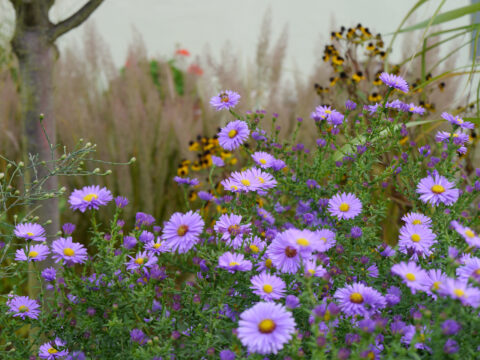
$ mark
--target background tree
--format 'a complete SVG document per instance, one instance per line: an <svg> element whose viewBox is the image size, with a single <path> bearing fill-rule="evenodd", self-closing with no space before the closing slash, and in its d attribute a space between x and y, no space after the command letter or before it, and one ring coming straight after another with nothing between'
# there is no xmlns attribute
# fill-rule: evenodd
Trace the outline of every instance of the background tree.
<svg viewBox="0 0 480 360"><path fill-rule="evenodd" d="M36 177L42 177L52 168L48 165L55 155L51 149L43 131L42 124L51 143L55 143L56 134L55 117L53 103L53 77L55 64L59 54L55 42L59 37L82 24L99 6L105 0L90 0L74 14L62 21L55 24L50 21L49 12L56 0L9 0L15 11L15 28L11 43L13 51L18 59L22 113L22 122L25 146L27 154L38 154L39 160L47 162L47 167L38 169L37 173L30 174L32 182ZM59 216L58 201L55 197L42 203L42 207L39 214L41 221L52 220L46 230L49 235L55 234L59 228ZM56 177L51 177L45 185L47 189L58 189L58 181ZM41 113L44 118L41 124L39 120Z"/></svg>

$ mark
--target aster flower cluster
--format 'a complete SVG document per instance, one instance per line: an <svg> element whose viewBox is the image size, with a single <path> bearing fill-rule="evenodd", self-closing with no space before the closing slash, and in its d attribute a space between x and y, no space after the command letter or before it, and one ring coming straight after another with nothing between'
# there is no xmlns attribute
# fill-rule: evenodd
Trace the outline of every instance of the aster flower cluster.
<svg viewBox="0 0 480 360"><path fill-rule="evenodd" d="M71 209L88 212L92 222L91 238L75 241L75 225L64 224L61 236L46 243L47 235L39 223L19 223L11 233L23 243L12 256L22 269L33 268L43 283L38 297L10 295L0 307L12 330L27 325L48 330L48 338L34 339L36 351L25 345L20 357L56 358L204 358L237 359L252 358L321 358L327 356L340 359L425 358L446 358L454 353L465 358L478 351L480 292L480 241L479 228L480 168L471 177L463 176L457 144L443 141L423 147L403 141L409 134L405 121L424 112L418 106L397 99L366 105L365 111L348 101L346 115L328 106L318 106L312 113L316 139L314 149L296 142L296 133L284 141L260 128L262 118L258 112L240 116L231 110L239 101L234 92L224 91L210 101L215 110L229 109L235 119L217 132L218 146L243 155L238 166L209 153L211 163L205 184L184 174L175 179L178 184L197 187L200 201L185 199L184 209L168 209L161 221L141 211L131 221L123 216L129 199L115 197L115 214L110 224L97 224L94 212L114 199L108 189L93 186L73 191L69 199ZM378 74L379 80L391 88L408 93L408 84L396 74ZM443 116L458 131L471 130L461 119L448 114ZM50 257L58 266L39 270L36 264ZM50 309L43 293L47 291L55 306ZM1 332L0 347L12 335ZM361 133L354 139L349 132L356 129Z"/></svg>

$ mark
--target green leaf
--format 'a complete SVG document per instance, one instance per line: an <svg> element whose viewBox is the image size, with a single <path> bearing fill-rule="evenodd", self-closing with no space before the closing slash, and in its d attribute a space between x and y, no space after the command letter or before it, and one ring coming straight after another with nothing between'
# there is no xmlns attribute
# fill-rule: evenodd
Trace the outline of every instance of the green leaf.
<svg viewBox="0 0 480 360"><path fill-rule="evenodd" d="M435 25L450 21L466 15L468 15L480 11L480 3L476 3L449 11L438 15L431 22L431 19L428 19L417 24L403 29L398 32L407 32L417 30L424 28L428 26Z"/></svg>

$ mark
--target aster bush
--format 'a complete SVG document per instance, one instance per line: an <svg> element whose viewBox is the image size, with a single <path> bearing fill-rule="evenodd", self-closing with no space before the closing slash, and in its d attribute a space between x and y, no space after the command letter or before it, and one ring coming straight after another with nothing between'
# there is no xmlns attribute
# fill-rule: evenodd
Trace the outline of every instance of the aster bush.
<svg viewBox="0 0 480 360"><path fill-rule="evenodd" d="M316 147L310 149L295 141L302 120L288 139L280 139L275 115L270 123L262 113L237 114L235 104L242 99L229 90L213 98L211 104L219 111L229 112L234 117L211 141L213 151L201 179L179 177L175 180L185 193L185 205L162 223L147 213L137 212L134 226L129 228L123 215L129 200L115 196L108 189L93 186L73 191L69 199L70 208L91 221L88 241L78 238L73 225L68 223L50 247L40 249L42 230L33 224L15 229L15 235L25 241L25 247L17 253L16 277L22 278L30 267L43 283L38 298L29 298L18 292L4 296L0 306L0 352L2 358L85 359L364 359L473 359L478 354L480 330L480 257L479 214L480 168L470 177L465 174L463 147L468 151L469 139L457 143L453 135L421 144L405 140L406 132L420 122L421 113L402 101L409 86L402 78L387 74L381 77L386 87L384 101L352 112L356 105L349 101L345 110L322 106L312 109ZM446 125L453 127L451 134L463 133L463 119L446 113ZM98 223L98 210L101 206L112 211L110 223ZM399 232L385 239L384 226L388 222L400 224ZM54 259L58 266L41 270L41 257ZM27 327L33 336L22 338L17 332ZM402 210L401 214L389 213L392 202ZM234 154L241 162L229 161Z"/></svg>

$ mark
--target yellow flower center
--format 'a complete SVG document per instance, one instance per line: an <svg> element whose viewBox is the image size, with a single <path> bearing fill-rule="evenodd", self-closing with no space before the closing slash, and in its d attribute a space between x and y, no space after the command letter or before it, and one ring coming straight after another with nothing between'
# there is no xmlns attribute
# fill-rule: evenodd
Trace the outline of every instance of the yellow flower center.
<svg viewBox="0 0 480 360"><path fill-rule="evenodd" d="M137 258L135 261L136 264L141 265L144 263L144 258L140 257L141 258Z"/></svg>
<svg viewBox="0 0 480 360"><path fill-rule="evenodd" d="M263 287L263 291L267 293L272 293L273 291L273 286L269 284L265 284Z"/></svg>
<svg viewBox="0 0 480 360"><path fill-rule="evenodd" d="M412 234L411 236L411 240L414 242L419 242L421 239L420 235L419 235L415 233L416 234Z"/></svg>
<svg viewBox="0 0 480 360"><path fill-rule="evenodd" d="M475 237L475 233L472 231L468 229L468 230L465 231L465 235L470 238L474 238Z"/></svg>
<svg viewBox="0 0 480 360"><path fill-rule="evenodd" d="M222 102L226 103L227 102L229 101L229 96L225 93L224 93L220 95L221 101Z"/></svg>
<svg viewBox="0 0 480 360"><path fill-rule="evenodd" d="M255 245L253 244L249 246L250 250L254 253L258 253L259 252L259 248Z"/></svg>
<svg viewBox="0 0 480 360"><path fill-rule="evenodd" d="M443 284L439 281L435 281L432 286L431 289L435 291L438 291L440 287L441 284Z"/></svg>
<svg viewBox="0 0 480 360"><path fill-rule="evenodd" d="M30 310L29 309L27 306L23 305L22 305L20 306L19 306L18 310L19 312L24 313Z"/></svg>
<svg viewBox="0 0 480 360"><path fill-rule="evenodd" d="M326 115L327 114L331 114L332 113L331 110L325 110Z"/></svg>
<svg viewBox="0 0 480 360"><path fill-rule="evenodd" d="M265 181L262 177L258 176L256 178L261 182L259 183L263 183L261 184L265 183Z"/></svg>
<svg viewBox="0 0 480 360"><path fill-rule="evenodd" d="M312 276L315 272L315 270L313 269L309 269L308 271Z"/></svg>
<svg viewBox="0 0 480 360"><path fill-rule="evenodd" d="M422 224L421 220L417 219L416 219L414 220L413 220L412 224L417 225Z"/></svg>
<svg viewBox="0 0 480 360"><path fill-rule="evenodd" d="M375 355L373 351L369 351L371 352L368 352L367 357L367 359L372 360L376 359L375 358Z"/></svg>
<svg viewBox="0 0 480 360"><path fill-rule="evenodd" d="M63 252L65 256L69 256L70 257L75 255L75 251L71 248L65 248L63 251Z"/></svg>
<svg viewBox="0 0 480 360"><path fill-rule="evenodd" d="M457 297L463 297L465 294L464 290L460 289L456 289L455 288L454 293Z"/></svg>
<svg viewBox="0 0 480 360"><path fill-rule="evenodd" d="M159 249L161 247L161 243L155 243L153 246L154 249Z"/></svg>
<svg viewBox="0 0 480 360"><path fill-rule="evenodd" d="M33 236L35 235L31 232L30 232L25 233L29 236Z"/></svg>
<svg viewBox="0 0 480 360"><path fill-rule="evenodd" d="M265 159L260 159L259 161L260 163L265 165L267 162Z"/></svg>
<svg viewBox="0 0 480 360"><path fill-rule="evenodd" d="M350 301L356 304L360 304L363 303L364 300L362 295L360 293L356 292L355 292L350 295Z"/></svg>
<svg viewBox="0 0 480 360"><path fill-rule="evenodd" d="M96 194L90 193L92 194L88 194L84 196L83 200L90 202L93 200L94 200L98 199L98 195Z"/></svg>
<svg viewBox="0 0 480 360"><path fill-rule="evenodd" d="M242 179L241 182L244 186L250 186L251 184L249 180L247 179Z"/></svg>
<svg viewBox="0 0 480 360"><path fill-rule="evenodd" d="M266 259L265 262L265 266L270 269L271 267L272 269L272 260L270 259Z"/></svg>
<svg viewBox="0 0 480 360"><path fill-rule="evenodd" d="M412 273L407 273L405 276L408 281L415 281L416 279L415 275Z"/></svg>
<svg viewBox="0 0 480 360"><path fill-rule="evenodd" d="M343 212L347 212L350 208L349 204L345 203L341 203L339 207L339 210Z"/></svg>
<svg viewBox="0 0 480 360"><path fill-rule="evenodd" d="M475 275L480 275L480 267L478 270L477 268L474 272Z"/></svg>
<svg viewBox="0 0 480 360"><path fill-rule="evenodd" d="M320 240L324 242L325 244L327 240L326 237L321 237Z"/></svg>
<svg viewBox="0 0 480 360"><path fill-rule="evenodd" d="M189 228L187 225L182 225L180 226L179 226L177 230L177 234L180 236L184 236L187 232Z"/></svg>
<svg viewBox="0 0 480 360"><path fill-rule="evenodd" d="M258 328L261 333L267 334L271 333L275 330L276 326L275 322L273 320L269 319L264 319L259 323Z"/></svg>
<svg viewBox="0 0 480 360"><path fill-rule="evenodd" d="M233 261L229 263L229 266L236 266L241 265L237 262Z"/></svg>
<svg viewBox="0 0 480 360"><path fill-rule="evenodd" d="M304 238L300 238L296 240L297 244L304 247L309 246L309 241L306 239Z"/></svg>
<svg viewBox="0 0 480 360"><path fill-rule="evenodd" d="M324 321L327 322L330 320L331 316L331 312L328 310L326 310L324 316Z"/></svg>
<svg viewBox="0 0 480 360"><path fill-rule="evenodd" d="M409 110L410 111L414 111L414 107L410 107Z"/></svg>
<svg viewBox="0 0 480 360"><path fill-rule="evenodd" d="M52 347L50 348L46 351L50 354L53 354L58 353L58 350L57 350Z"/></svg>
<svg viewBox="0 0 480 360"><path fill-rule="evenodd" d="M229 138L233 138L238 134L237 130L233 129L228 132L228 136Z"/></svg>
<svg viewBox="0 0 480 360"><path fill-rule="evenodd" d="M38 256L38 252L34 251L30 251L28 255L28 257L34 258Z"/></svg>
<svg viewBox="0 0 480 360"><path fill-rule="evenodd" d="M232 185L231 188L233 190L238 190L238 187L236 185Z"/></svg>
<svg viewBox="0 0 480 360"><path fill-rule="evenodd" d="M436 184L431 187L431 191L436 194L443 194L441 193L445 192L445 188L441 185Z"/></svg>

